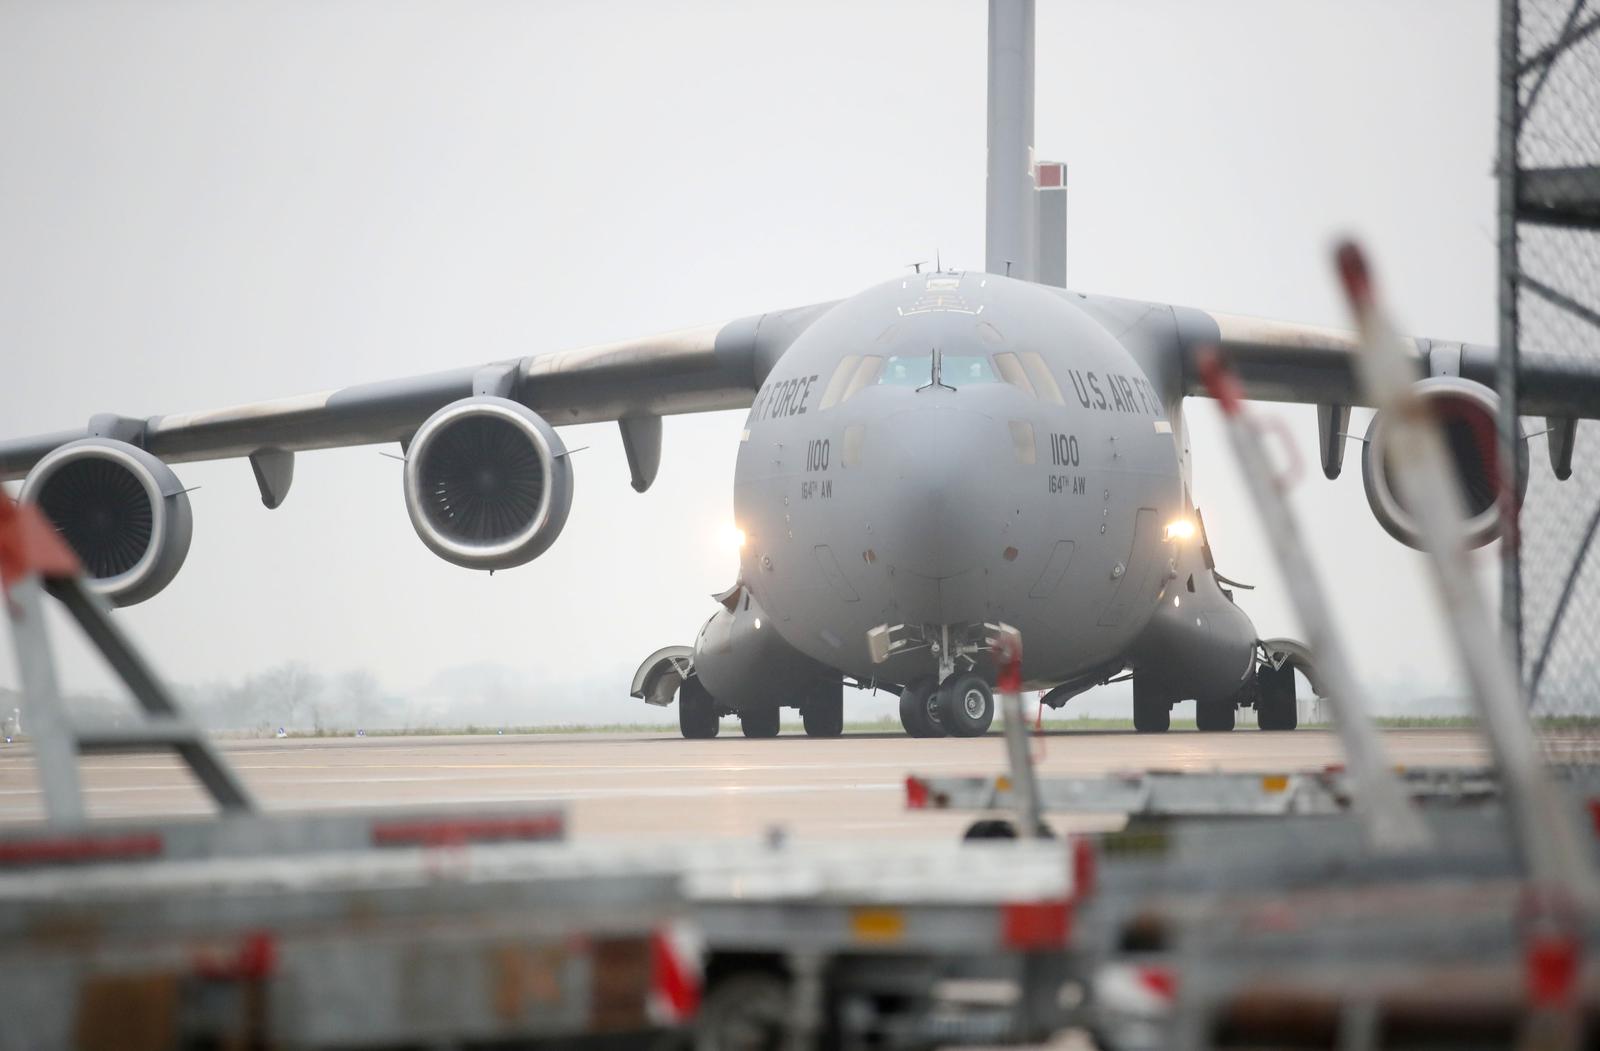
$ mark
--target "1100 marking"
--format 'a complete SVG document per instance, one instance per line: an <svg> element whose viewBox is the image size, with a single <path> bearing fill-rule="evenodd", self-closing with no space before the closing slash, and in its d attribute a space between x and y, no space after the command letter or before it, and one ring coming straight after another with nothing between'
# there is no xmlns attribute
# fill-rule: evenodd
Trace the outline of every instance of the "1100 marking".
<svg viewBox="0 0 1600 1051"><path fill-rule="evenodd" d="M1056 466L1079 466L1080 458L1078 442L1075 436L1056 433L1050 437L1052 464Z"/></svg>

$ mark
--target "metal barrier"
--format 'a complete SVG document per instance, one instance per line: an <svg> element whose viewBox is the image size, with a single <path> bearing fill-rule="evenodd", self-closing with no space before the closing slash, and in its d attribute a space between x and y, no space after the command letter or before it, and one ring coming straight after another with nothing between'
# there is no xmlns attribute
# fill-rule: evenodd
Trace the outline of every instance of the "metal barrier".
<svg viewBox="0 0 1600 1051"><path fill-rule="evenodd" d="M76 762L78 753L173 749L223 811L249 811L256 808L249 792L199 729L188 719L158 676L111 617L108 607L86 586L79 560L35 506L17 504L0 490L0 589L4 594L22 680L23 706L34 742L38 772L50 821L60 824L81 822L85 816ZM58 600L134 696L146 718L132 727L79 727L70 720L61 701L45 620L45 595Z"/></svg>

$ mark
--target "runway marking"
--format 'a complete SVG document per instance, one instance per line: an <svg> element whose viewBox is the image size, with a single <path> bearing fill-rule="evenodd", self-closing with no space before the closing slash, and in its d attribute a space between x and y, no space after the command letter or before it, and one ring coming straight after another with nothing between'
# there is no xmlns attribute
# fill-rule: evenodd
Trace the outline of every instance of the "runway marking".
<svg viewBox="0 0 1600 1051"><path fill-rule="evenodd" d="M687 742L665 733L658 735L316 739L284 742L267 739L224 743L225 752L268 812L382 810L403 807L535 806L561 808L581 839L658 839L759 837L778 824L792 837L946 838L957 834L975 815L954 812L921 815L904 810L903 777L907 772L992 775L1004 768L1001 739L922 741L887 735L821 740ZM1289 736L1228 735L1053 734L1044 739L1043 777L1096 776L1130 769L1251 770L1266 772L1318 768L1340 759L1339 741L1331 733L1301 733ZM95 818L148 819L215 813L177 759L147 754L92 758L81 765L90 812ZM0 749L0 826L36 825L45 815L30 748ZM1444 731L1385 733L1392 759L1410 766L1482 762L1485 754L1474 733ZM1105 815L1058 814L1050 819L1061 830L1116 826L1119 819Z"/></svg>
<svg viewBox="0 0 1600 1051"><path fill-rule="evenodd" d="M81 785L83 793L121 793L167 791L189 789L203 791L196 782L185 782L180 784L112 785ZM17 789L0 789L0 796L23 796L28 795L37 796L42 794L41 789L36 787Z"/></svg>
<svg viewBox="0 0 1600 1051"><path fill-rule="evenodd" d="M714 784L690 786L609 787L538 789L530 791L516 786L508 786L499 793L474 797L452 795L449 802L489 800L590 799L754 795L903 790L903 782L885 783L840 782L825 784L800 784L760 785ZM198 789L195 785L187 783L180 785L84 786L84 793L107 793L120 795L133 792L170 791L177 789ZM322 779L302 783L319 785L404 783L407 779ZM4 796L38 796L42 793L36 789L0 790ZM325 805L296 799L275 804L297 807Z"/></svg>

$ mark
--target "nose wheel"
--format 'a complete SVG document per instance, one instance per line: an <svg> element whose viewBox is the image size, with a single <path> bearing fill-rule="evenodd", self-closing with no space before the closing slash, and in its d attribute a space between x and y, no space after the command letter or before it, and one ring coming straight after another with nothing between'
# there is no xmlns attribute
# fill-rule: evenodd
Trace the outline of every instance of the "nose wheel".
<svg viewBox="0 0 1600 1051"><path fill-rule="evenodd" d="M900 697L900 717L904 728L910 737L942 737L948 735L942 723L938 705L939 693L937 681L929 676L914 680L903 688Z"/></svg>
<svg viewBox="0 0 1600 1051"><path fill-rule="evenodd" d="M984 678L971 672L949 676L937 692L941 724L953 737L977 737L987 733L995 715L995 703L992 690Z"/></svg>
<svg viewBox="0 0 1600 1051"><path fill-rule="evenodd" d="M994 692L982 676L969 672L950 675L939 686L931 676L915 680L902 690L900 706L901 721L908 734L914 737L975 737L984 735L991 726L995 712Z"/></svg>

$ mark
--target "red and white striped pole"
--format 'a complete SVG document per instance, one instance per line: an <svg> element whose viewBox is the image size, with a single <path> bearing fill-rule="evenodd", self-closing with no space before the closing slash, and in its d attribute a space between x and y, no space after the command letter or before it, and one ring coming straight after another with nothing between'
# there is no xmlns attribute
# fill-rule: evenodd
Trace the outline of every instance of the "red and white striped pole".
<svg viewBox="0 0 1600 1051"><path fill-rule="evenodd" d="M1018 813L1018 835L1023 838L1044 838L1049 834L1042 821L1042 809L1027 735L1028 731L1021 700L1022 675L1021 670L1022 648L1020 632L1010 625L1001 624L992 646L997 668L995 691L1002 713L1013 791Z"/></svg>
<svg viewBox="0 0 1600 1051"><path fill-rule="evenodd" d="M0 596L10 620L22 690L22 707L35 750L35 764L50 821L57 824L77 824L85 819L75 744L65 718L45 621L44 602L47 580L77 577L82 571L74 553L36 506L16 503L0 489Z"/></svg>
<svg viewBox="0 0 1600 1051"><path fill-rule="evenodd" d="M1245 409L1239 383L1216 349L1208 348L1197 357L1201 378L1222 409L1229 437L1268 539L1333 700L1334 721L1345 752L1347 769L1356 788L1355 807L1371 847L1380 851L1415 851L1428 845L1429 833L1394 776L1376 729L1369 716L1316 565L1305 542L1287 498L1287 483L1271 464L1259 424Z"/></svg>

